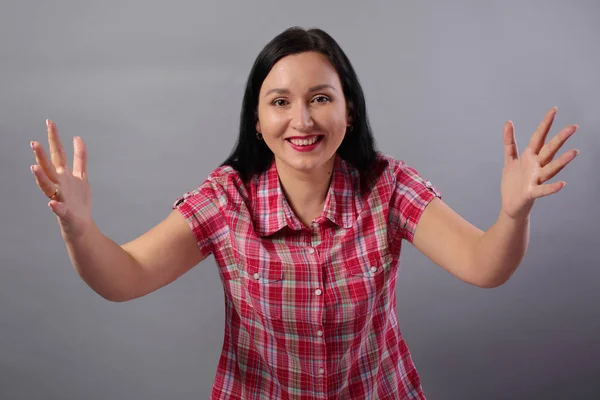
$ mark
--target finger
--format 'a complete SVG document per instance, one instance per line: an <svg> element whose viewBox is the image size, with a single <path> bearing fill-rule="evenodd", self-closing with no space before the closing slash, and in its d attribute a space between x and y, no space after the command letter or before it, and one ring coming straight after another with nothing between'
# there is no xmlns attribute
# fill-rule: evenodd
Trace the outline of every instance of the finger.
<svg viewBox="0 0 600 400"><path fill-rule="evenodd" d="M574 133L578 129L578 125L572 125L567 127L566 127L560 132L552 138L549 142L544 145L539 154L539 161L541 166L544 166L550 162L554 157L558 151L564 144Z"/></svg>
<svg viewBox="0 0 600 400"><path fill-rule="evenodd" d="M556 193L562 189L566 185L566 181L560 181L549 184L545 184L537 186L533 191L533 196L535 199L547 196Z"/></svg>
<svg viewBox="0 0 600 400"><path fill-rule="evenodd" d="M63 147L55 125L51 120L47 120L48 135L48 139L51 159L53 164L57 169L60 168L67 169L66 154Z"/></svg>
<svg viewBox="0 0 600 400"><path fill-rule="evenodd" d="M77 136L73 138L74 151L73 170L73 174L78 177L86 179L87 177L87 150L84 142L81 137Z"/></svg>
<svg viewBox="0 0 600 400"><path fill-rule="evenodd" d="M46 153L41 145L37 142L32 141L30 144L36 158L36 161L39 166L51 181L58 184L58 176L56 170L54 166L50 161Z"/></svg>
<svg viewBox="0 0 600 400"><path fill-rule="evenodd" d="M557 111L557 107L552 107L546 114L544 118L538 126L532 136L530 142L528 146L533 150L537 155L545 143L546 137L550 129Z"/></svg>
<svg viewBox="0 0 600 400"><path fill-rule="evenodd" d="M557 159L548 164L542 168L539 179L539 183L543 183L551 179L555 176L575 158L579 154L579 150L572 150L567 152L562 155Z"/></svg>
<svg viewBox="0 0 600 400"><path fill-rule="evenodd" d="M518 148L514 132L514 126L512 121L507 121L504 126L504 131L503 136L504 146L505 164L506 164L519 158L518 153Z"/></svg>
<svg viewBox="0 0 600 400"><path fill-rule="evenodd" d="M36 181L42 192L48 197L52 196L55 193L56 187L55 183L51 181L45 173L38 165L30 166L31 171L35 177Z"/></svg>

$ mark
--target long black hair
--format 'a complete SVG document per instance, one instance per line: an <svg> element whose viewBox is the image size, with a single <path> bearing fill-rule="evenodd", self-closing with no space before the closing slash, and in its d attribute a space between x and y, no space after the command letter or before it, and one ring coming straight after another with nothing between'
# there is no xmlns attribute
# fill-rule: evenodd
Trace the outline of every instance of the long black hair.
<svg viewBox="0 0 600 400"><path fill-rule="evenodd" d="M347 56L333 38L321 29L306 29L293 27L285 30L270 41L257 56L248 78L245 90L240 118L239 135L237 142L231 154L223 164L233 167L240 175L243 181L247 182L254 176L267 170L273 159L273 153L264 142L256 137L257 108L260 89L264 80L276 62L285 56L312 51L325 55L338 73L342 86L345 98L351 114L352 129L347 132L337 152L341 157L357 169L363 182L374 172L372 168L376 159L375 143L367 116L364 94L355 72Z"/></svg>

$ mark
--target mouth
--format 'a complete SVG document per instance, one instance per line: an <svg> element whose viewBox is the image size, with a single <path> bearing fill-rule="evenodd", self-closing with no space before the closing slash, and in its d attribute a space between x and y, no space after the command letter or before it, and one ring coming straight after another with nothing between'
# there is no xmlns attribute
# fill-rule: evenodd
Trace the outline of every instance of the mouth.
<svg viewBox="0 0 600 400"><path fill-rule="evenodd" d="M302 147L308 147L313 145L319 142L323 139L324 135L311 135L313 136L299 137L294 137L286 138L285 140L289 142L291 144L295 146Z"/></svg>
<svg viewBox="0 0 600 400"><path fill-rule="evenodd" d="M284 140L290 145L293 150L300 152L309 152L315 150L319 146L323 139L325 135L310 135L312 136L299 137L299 136L287 138Z"/></svg>

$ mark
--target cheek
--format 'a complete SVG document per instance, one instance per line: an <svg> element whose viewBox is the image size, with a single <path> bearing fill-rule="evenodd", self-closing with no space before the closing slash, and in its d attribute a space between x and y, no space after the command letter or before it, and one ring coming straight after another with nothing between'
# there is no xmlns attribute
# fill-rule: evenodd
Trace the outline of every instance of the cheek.
<svg viewBox="0 0 600 400"><path fill-rule="evenodd" d="M322 116L323 118L322 120L330 127L338 132L340 129L344 130L347 122L346 113L345 109L342 107L336 107L331 109L325 110Z"/></svg>
<svg viewBox="0 0 600 400"><path fill-rule="evenodd" d="M260 121L261 130L265 133L269 134L270 132L277 133L282 127L286 123L286 119L284 114L275 112L264 111L259 113L258 117Z"/></svg>
<svg viewBox="0 0 600 400"><path fill-rule="evenodd" d="M339 134L343 134L346 132L347 124L347 120L344 114L340 112L340 114L335 117L335 118L331 120L330 125L330 130L332 133Z"/></svg>

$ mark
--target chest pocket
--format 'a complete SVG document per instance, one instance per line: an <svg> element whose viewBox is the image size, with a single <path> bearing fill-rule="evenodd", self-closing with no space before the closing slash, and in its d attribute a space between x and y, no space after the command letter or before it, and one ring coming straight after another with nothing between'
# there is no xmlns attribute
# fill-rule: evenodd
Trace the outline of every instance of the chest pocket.
<svg viewBox="0 0 600 400"><path fill-rule="evenodd" d="M354 305L354 316L360 316L374 311L381 296L387 294L387 290L394 290L394 288L389 288L390 275L394 270L392 262L392 257L389 253L383 256L367 257L363 258L359 257L344 261L344 271L346 275L346 287L349 298L349 302Z"/></svg>
<svg viewBox="0 0 600 400"><path fill-rule="evenodd" d="M260 316L275 320L281 320L284 283L284 271L283 264L279 261L270 261L245 257L241 257L239 266L241 281L248 294L247 298L249 306L253 308Z"/></svg>

